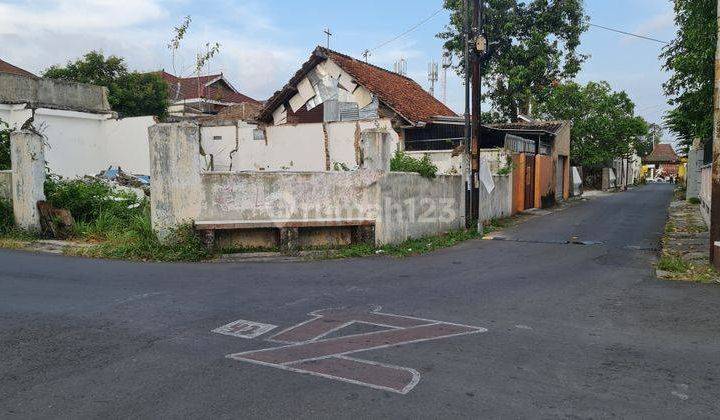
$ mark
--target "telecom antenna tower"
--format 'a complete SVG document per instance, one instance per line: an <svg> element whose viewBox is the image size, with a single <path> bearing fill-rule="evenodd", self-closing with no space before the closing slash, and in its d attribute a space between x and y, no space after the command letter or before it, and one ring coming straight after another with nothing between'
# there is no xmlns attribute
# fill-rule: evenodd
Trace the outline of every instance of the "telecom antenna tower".
<svg viewBox="0 0 720 420"><path fill-rule="evenodd" d="M441 84L442 98L442 102L447 104L447 80L448 70L452 65L452 56L447 52L443 54L442 63Z"/></svg>
<svg viewBox="0 0 720 420"><path fill-rule="evenodd" d="M407 75L407 60L404 58L400 58L399 60L394 63L394 72L404 76Z"/></svg>
<svg viewBox="0 0 720 420"><path fill-rule="evenodd" d="M428 64L428 79L430 83L430 89L429 91L432 96L435 96L435 85L438 80L439 76L439 67L437 62L433 61Z"/></svg>

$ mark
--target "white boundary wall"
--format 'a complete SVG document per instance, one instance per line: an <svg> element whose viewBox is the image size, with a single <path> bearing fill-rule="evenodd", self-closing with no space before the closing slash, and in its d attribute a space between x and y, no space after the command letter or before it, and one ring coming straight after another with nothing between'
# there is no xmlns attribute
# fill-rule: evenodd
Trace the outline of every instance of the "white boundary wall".
<svg viewBox="0 0 720 420"><path fill-rule="evenodd" d="M72 177L96 174L110 166L121 166L126 172L144 174L149 174L149 153L147 129L156 123L153 116L118 119L114 119L111 114L99 114L39 108L35 113L34 127L46 137L46 159L52 172L65 177ZM0 120L9 124L11 128L19 129L33 113L22 105L12 105L0 104Z"/></svg>

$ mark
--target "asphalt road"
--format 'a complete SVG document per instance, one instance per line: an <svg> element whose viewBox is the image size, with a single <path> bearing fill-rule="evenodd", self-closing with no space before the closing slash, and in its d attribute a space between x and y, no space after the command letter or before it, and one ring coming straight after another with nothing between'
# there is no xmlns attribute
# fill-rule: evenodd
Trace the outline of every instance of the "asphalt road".
<svg viewBox="0 0 720 420"><path fill-rule="evenodd" d="M633 191L590 200L532 220L507 232L508 241L475 241L428 255L400 260L385 258L299 263L229 264L145 264L81 259L7 251L0 251L0 418L441 418L540 418L571 417L720 418L720 291L719 287L662 282L654 278L652 264L671 198L670 185L651 185ZM354 353L353 357L384 364L412 368L421 375L420 382L406 395L326 378L229 359L229 354L279 346L266 340L273 332L252 340L211 333L213 329L240 318L279 326L276 332L310 319L309 312L324 308L364 308L379 305L384 312L486 328L485 332ZM574 237L593 245L561 244ZM360 335L368 330L351 326L347 330Z"/></svg>

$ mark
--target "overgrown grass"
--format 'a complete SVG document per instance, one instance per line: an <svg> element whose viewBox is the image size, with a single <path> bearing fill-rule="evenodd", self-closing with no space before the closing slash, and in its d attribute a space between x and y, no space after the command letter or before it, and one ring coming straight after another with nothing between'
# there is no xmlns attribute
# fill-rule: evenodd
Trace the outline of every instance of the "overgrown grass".
<svg viewBox="0 0 720 420"><path fill-rule="evenodd" d="M690 268L690 264L678 256L668 255L663 255L657 264L657 268L663 271L674 273L686 273Z"/></svg>
<svg viewBox="0 0 720 420"><path fill-rule="evenodd" d="M66 180L56 177L49 177L45 186L47 201L57 208L68 209L76 220L74 238L80 240L97 244L90 247L69 250L70 254L92 257L155 261L197 261L211 257L191 226L182 226L174 232L164 241L160 241L151 224L149 201L144 197L138 197L135 193L128 191L117 191L111 186L101 181L93 179L84 179Z"/></svg>
<svg viewBox="0 0 720 420"><path fill-rule="evenodd" d="M9 201L0 198L0 248L5 248L16 249L21 248L38 237L35 233L17 228L14 224L14 215L12 205Z"/></svg>
<svg viewBox="0 0 720 420"><path fill-rule="evenodd" d="M371 244L356 244L341 248L332 252L328 257L339 258L352 258L365 257L375 255L385 255L400 258L424 254L444 248L452 247L468 240L479 238L481 236L479 232L472 230L454 230L441 235L426 237L418 239L410 239L400 244L394 245L388 245L377 247Z"/></svg>

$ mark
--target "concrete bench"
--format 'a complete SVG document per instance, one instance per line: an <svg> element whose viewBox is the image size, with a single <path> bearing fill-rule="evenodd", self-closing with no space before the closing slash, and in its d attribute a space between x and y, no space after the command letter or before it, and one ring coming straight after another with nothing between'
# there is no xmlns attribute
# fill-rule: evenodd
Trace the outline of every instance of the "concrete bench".
<svg viewBox="0 0 720 420"><path fill-rule="evenodd" d="M215 245L215 232L219 230L278 229L280 234L280 251L286 254L296 254L299 250L299 228L352 227L352 243L374 243L375 235L374 236L375 221L368 219L286 219L286 220L216 221L196 221L194 224L197 231L201 232L205 246L212 250Z"/></svg>

